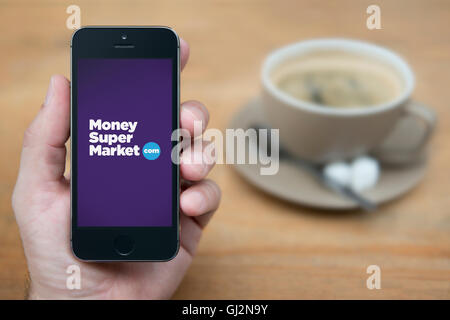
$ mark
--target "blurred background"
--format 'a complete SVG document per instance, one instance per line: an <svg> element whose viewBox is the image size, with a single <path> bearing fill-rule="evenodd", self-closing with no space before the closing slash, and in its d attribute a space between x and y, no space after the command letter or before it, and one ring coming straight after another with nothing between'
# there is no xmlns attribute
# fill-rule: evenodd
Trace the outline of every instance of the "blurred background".
<svg viewBox="0 0 450 320"><path fill-rule="evenodd" d="M437 112L439 124L430 147L431 156L425 178L411 192L368 215L360 211L330 212L310 209L282 201L251 186L229 166L218 165L210 175L223 189L222 204L215 217L205 231L197 256L174 298L179 299L341 299L352 298L389 299L450 299L450 90L450 1L383 1L379 0L303 1L224 0L192 1L122 1L0 0L0 147L0 299L20 299L24 297L27 269L10 200L17 173L23 132L37 112L44 99L50 76L58 72L70 78L70 40L72 32L66 28L66 8L73 3L81 7L81 25L167 25L173 27L191 46L190 60L182 75L181 100L196 99L206 104L211 114L210 126L224 130L234 113L260 92L259 71L264 57L272 50L295 41L320 37L347 37L361 39L387 47L401 54L410 64L416 74L417 84L413 97L431 106ZM381 30L368 30L366 26L366 7L375 3L381 7ZM368 290L366 286L366 267L373 264L381 266L381 290Z"/></svg>

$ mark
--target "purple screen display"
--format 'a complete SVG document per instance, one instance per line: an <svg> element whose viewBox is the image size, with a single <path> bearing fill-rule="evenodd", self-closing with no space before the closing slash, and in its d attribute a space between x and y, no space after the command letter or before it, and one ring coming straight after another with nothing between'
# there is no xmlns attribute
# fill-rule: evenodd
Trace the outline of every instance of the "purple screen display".
<svg viewBox="0 0 450 320"><path fill-rule="evenodd" d="M172 226L172 173L171 150L172 116L172 59L78 59L78 114L78 149L77 224L81 227L95 226L99 227ZM150 149L143 148L152 141Z"/></svg>

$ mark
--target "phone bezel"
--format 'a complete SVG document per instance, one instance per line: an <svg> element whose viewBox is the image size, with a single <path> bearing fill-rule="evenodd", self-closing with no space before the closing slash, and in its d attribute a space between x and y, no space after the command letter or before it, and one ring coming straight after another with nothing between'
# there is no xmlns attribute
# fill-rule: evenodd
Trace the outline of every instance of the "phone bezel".
<svg viewBox="0 0 450 320"><path fill-rule="evenodd" d="M146 27L117 27L84 27L78 30L73 34L71 44L71 186L71 245L74 255L79 259L85 261L168 261L175 257L179 249L179 166L172 162L172 227L77 227L77 176L78 172L77 161L77 141L78 137L77 122L77 68L78 58L171 58L173 62L172 107L172 130L179 128L179 85L180 63L180 47L178 35L171 28L158 26ZM120 255L114 248L113 242L115 238L122 235L126 235L134 238L135 248L129 255ZM133 48L114 48L116 44L123 45L133 45ZM127 34L127 39L122 39L122 34ZM173 148L178 142L172 141Z"/></svg>

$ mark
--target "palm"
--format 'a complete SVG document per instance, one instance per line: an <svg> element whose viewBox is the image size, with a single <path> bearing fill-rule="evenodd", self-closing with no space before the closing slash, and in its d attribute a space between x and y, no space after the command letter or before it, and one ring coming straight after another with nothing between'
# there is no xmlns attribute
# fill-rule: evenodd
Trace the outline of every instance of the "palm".
<svg viewBox="0 0 450 320"><path fill-rule="evenodd" d="M30 272L48 279L48 288L42 288L48 290L55 290L67 293L71 296L79 296L78 291L67 292L66 283L67 274L65 272L70 265L80 265L82 279L83 295L102 298L168 298L176 289L192 259L191 255L183 245L186 241L190 242L197 241L193 238L184 239L177 257L173 261L162 263L85 263L76 259L71 251L69 242L70 234L70 189L67 181L61 181L51 185L48 191L42 188L29 199L29 213L24 221L20 221L22 233L30 236L30 241L23 241L29 246L24 249L37 254L29 255L28 263L30 267ZM191 224L201 232L200 228L187 216L182 222Z"/></svg>

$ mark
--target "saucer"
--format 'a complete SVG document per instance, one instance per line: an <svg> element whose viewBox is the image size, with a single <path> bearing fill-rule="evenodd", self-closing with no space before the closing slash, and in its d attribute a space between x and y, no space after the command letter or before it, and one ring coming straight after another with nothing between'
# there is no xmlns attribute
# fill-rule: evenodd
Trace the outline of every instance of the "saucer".
<svg viewBox="0 0 450 320"><path fill-rule="evenodd" d="M315 208L340 210L353 209L358 207L355 203L330 190L324 186L309 173L288 161L280 160L278 173L274 175L260 175L261 164L234 164L235 170L252 184L268 193L291 202ZM381 204L394 199L404 194L414 187L423 178L426 167L426 156L423 159L407 166L398 167L381 167L379 180L373 188L362 192L363 196L377 204ZM244 106L232 119L228 128L241 128L245 130L257 124L265 124L258 97ZM405 130L411 131L413 124L409 124L409 127L404 125L402 129L402 133L391 139L396 143L401 143L398 137L405 136Z"/></svg>

